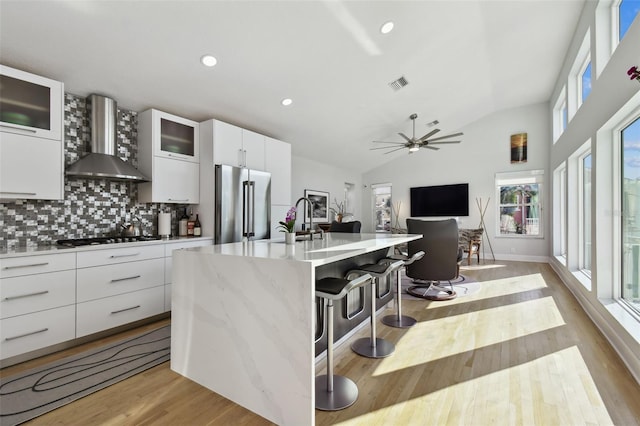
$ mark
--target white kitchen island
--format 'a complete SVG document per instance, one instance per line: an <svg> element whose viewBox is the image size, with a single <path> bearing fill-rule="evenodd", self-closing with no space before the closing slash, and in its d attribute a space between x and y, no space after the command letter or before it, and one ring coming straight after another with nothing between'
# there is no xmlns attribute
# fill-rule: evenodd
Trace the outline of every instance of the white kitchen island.
<svg viewBox="0 0 640 426"><path fill-rule="evenodd" d="M314 322L315 304L314 286L317 268L339 264L348 265L352 259L364 259L375 252L379 256L395 245L418 239L422 235L325 233L324 238L287 245L282 240L264 240L226 244L176 251L173 256L171 369L180 374L241 405L275 423L283 425L313 425L315 416L314 388L315 384Z"/></svg>

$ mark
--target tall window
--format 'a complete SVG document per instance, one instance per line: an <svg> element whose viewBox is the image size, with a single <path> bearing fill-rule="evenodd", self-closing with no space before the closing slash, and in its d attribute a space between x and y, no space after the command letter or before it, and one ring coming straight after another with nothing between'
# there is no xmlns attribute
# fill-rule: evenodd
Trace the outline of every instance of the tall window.
<svg viewBox="0 0 640 426"><path fill-rule="evenodd" d="M538 237L542 236L541 195L542 190L543 174L542 169L532 171L496 174L496 190L499 201L498 212L499 223L497 228L500 236L509 236Z"/></svg>
<svg viewBox="0 0 640 426"><path fill-rule="evenodd" d="M640 311L640 116L621 131L622 153L621 158L622 180L621 184L622 218L622 298Z"/></svg>
<svg viewBox="0 0 640 426"><path fill-rule="evenodd" d="M581 89L581 103L583 103L591 92L591 63L589 59L584 69L581 73L580 77Z"/></svg>
<svg viewBox="0 0 640 426"><path fill-rule="evenodd" d="M553 109L553 139L555 143L566 128L568 123L568 116L566 96L566 88L563 88L560 94L557 99Z"/></svg>
<svg viewBox="0 0 640 426"><path fill-rule="evenodd" d="M591 203L592 173L592 157L590 153L586 153L581 159L581 198L580 202L581 210L580 214L581 234L581 256L580 267L589 277L591 274L591 251L592 243L591 222Z"/></svg>
<svg viewBox="0 0 640 426"><path fill-rule="evenodd" d="M622 40L635 18L639 14L640 10L640 0L622 0L618 7L618 40Z"/></svg>
<svg viewBox="0 0 640 426"><path fill-rule="evenodd" d="M554 175L554 253L556 256L560 256L566 259L567 250L566 246L567 238L567 171L566 164L563 164L555 170Z"/></svg>

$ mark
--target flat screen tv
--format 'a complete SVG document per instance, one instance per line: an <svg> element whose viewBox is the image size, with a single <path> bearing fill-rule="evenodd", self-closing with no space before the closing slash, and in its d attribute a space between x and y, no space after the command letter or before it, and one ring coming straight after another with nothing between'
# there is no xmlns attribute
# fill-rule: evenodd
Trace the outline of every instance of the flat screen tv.
<svg viewBox="0 0 640 426"><path fill-rule="evenodd" d="M468 184L457 184L433 186L415 187L410 188L410 203L411 217L458 216L469 216L468 188Z"/></svg>

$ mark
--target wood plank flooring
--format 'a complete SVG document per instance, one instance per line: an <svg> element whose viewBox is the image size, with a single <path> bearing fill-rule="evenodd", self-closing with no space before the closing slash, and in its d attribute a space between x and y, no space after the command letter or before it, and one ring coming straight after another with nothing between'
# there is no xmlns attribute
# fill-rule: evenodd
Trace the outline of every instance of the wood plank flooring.
<svg viewBox="0 0 640 426"><path fill-rule="evenodd" d="M354 380L359 388L359 399L352 407L338 412L316 412L316 424L321 425L479 425L498 424L521 425L640 425L640 389L616 354L547 264L511 262L483 262L462 268L462 273L481 281L479 293L444 302L403 300L404 313L418 318L418 325L409 329L395 329L379 324L378 334L396 344L396 352L386 359L374 360L355 355L346 343L336 350L336 372ZM171 371L166 363L31 421L30 425L146 425L262 425L270 423L260 417ZM1 370L0 375L6 376L109 341L122 338L122 334ZM365 327L359 334L365 337L369 330ZM317 369L319 375L325 367L321 363Z"/></svg>

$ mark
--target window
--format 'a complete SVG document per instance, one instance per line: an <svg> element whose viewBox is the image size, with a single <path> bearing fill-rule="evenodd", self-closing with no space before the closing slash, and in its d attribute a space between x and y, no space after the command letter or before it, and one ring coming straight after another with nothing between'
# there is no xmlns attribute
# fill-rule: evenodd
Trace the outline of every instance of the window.
<svg viewBox="0 0 640 426"><path fill-rule="evenodd" d="M626 301L640 312L640 117L636 117L632 123L621 130L621 167L622 173L621 180L622 224L621 228L622 254L622 299Z"/></svg>
<svg viewBox="0 0 640 426"><path fill-rule="evenodd" d="M640 0L623 0L619 3L618 10L618 41L622 40L635 18L638 14L640 10Z"/></svg>
<svg viewBox="0 0 640 426"><path fill-rule="evenodd" d="M581 90L580 89L581 96L581 105L586 99L591 91L591 62L589 59L585 67L581 74L580 82Z"/></svg>
<svg viewBox="0 0 640 426"><path fill-rule="evenodd" d="M391 232L391 215L392 211L391 208L392 204L391 193L392 188L390 184L378 184L372 185L373 211L373 221L375 229L375 232Z"/></svg>
<svg viewBox="0 0 640 426"><path fill-rule="evenodd" d="M554 171L554 255L562 257L566 263L567 247L566 249L567 239L567 173L566 164L564 163Z"/></svg>
<svg viewBox="0 0 640 426"><path fill-rule="evenodd" d="M555 104L553 111L553 123L554 143L557 141L566 128L568 123L568 118L566 96L566 92L565 88L563 88Z"/></svg>
<svg viewBox="0 0 640 426"><path fill-rule="evenodd" d="M581 186L580 209L580 268L587 276L591 277L591 250L592 246L591 229L591 203L592 173L592 157L590 152L583 154L580 159L581 169L580 174Z"/></svg>
<svg viewBox="0 0 640 426"><path fill-rule="evenodd" d="M533 170L531 171L496 174L496 189L498 202L498 236L538 237L542 237L541 209L543 170Z"/></svg>

